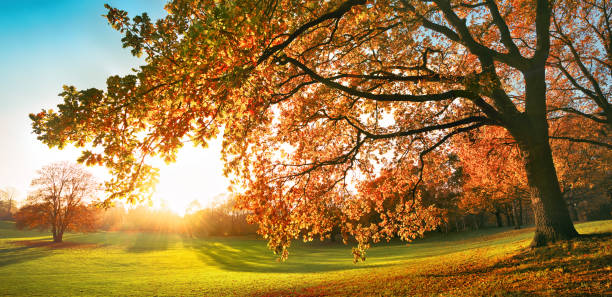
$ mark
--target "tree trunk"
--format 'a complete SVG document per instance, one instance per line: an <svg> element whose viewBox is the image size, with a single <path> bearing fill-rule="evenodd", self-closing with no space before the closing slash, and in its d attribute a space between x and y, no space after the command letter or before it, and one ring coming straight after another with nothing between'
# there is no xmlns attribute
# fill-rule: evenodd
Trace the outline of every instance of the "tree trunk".
<svg viewBox="0 0 612 297"><path fill-rule="evenodd" d="M512 205L512 211L514 219L515 225L515 229L520 229L522 224L522 222L519 211L520 200L514 199Z"/></svg>
<svg viewBox="0 0 612 297"><path fill-rule="evenodd" d="M569 208L570 208L572 217L571 217L574 222L579 220L578 215L578 214L575 203L571 202L573 203L570 203Z"/></svg>
<svg viewBox="0 0 612 297"><path fill-rule="evenodd" d="M552 157L551 149L548 140L548 134L546 121L540 122L538 126L536 121L532 121L528 132L524 133L522 138L519 138L519 144L521 151L526 172L534 215L536 228L532 246L543 246L554 241L570 239L578 236L570 217L566 204L562 196L557 176Z"/></svg>
<svg viewBox="0 0 612 297"><path fill-rule="evenodd" d="M63 232L58 232L54 238L54 242L59 243L61 243L63 240Z"/></svg>
<svg viewBox="0 0 612 297"><path fill-rule="evenodd" d="M570 213L570 217L573 222L579 221L578 220L578 214L577 212L575 198L572 190L570 188L570 190L562 192L562 196L566 202L566 204Z"/></svg>
<svg viewBox="0 0 612 297"><path fill-rule="evenodd" d="M478 219L480 228L486 227L485 224L486 226L485 218L485 214L486 213L482 212L478 214Z"/></svg>
<svg viewBox="0 0 612 297"><path fill-rule="evenodd" d="M532 206L534 213L536 229L533 241L531 246L543 246L550 242L554 242L560 240L570 239L578 236L569 215L565 202L562 197L548 142L528 148L525 158L525 164L531 196Z"/></svg>
<svg viewBox="0 0 612 297"><path fill-rule="evenodd" d="M514 226L514 221L512 216L507 206L505 206L504 215L506 217L507 225L508 227L513 226Z"/></svg>
<svg viewBox="0 0 612 297"><path fill-rule="evenodd" d="M567 207L561 193L549 142L546 99L547 95L546 76L544 60L540 60L529 68L523 71L525 86L525 112L513 115L511 122L508 122L509 131L518 142L526 173L535 221L536 228L532 246L543 246L551 242L573 238L579 236L570 218Z"/></svg>
<svg viewBox="0 0 612 297"><path fill-rule="evenodd" d="M63 237L61 233L55 230L53 230L53 242L57 243L61 243L62 241L62 237Z"/></svg>
<svg viewBox="0 0 612 297"><path fill-rule="evenodd" d="M60 226L59 230L54 224L52 227L53 242L57 243L61 243L62 242L63 234L63 229L62 231Z"/></svg>
<svg viewBox="0 0 612 297"><path fill-rule="evenodd" d="M494 211L495 218L496 216L497 227L502 227L503 225L502 220L501 213L499 209L496 209L495 213Z"/></svg>
<svg viewBox="0 0 612 297"><path fill-rule="evenodd" d="M516 201L518 201L518 222L521 226L524 225L523 213L522 198L520 198Z"/></svg>

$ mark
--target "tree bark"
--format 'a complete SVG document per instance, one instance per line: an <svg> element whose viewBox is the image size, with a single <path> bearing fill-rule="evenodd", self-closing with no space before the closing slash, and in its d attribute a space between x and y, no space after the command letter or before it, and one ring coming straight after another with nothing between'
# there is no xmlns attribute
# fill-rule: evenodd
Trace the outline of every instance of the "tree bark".
<svg viewBox="0 0 612 297"><path fill-rule="evenodd" d="M554 241L570 239L578 236L570 217L566 204L562 197L548 142L546 141L526 148L525 157L525 165L531 197L532 207L534 212L536 229L533 241L531 246L542 246Z"/></svg>
<svg viewBox="0 0 612 297"><path fill-rule="evenodd" d="M552 156L552 152L549 141L546 100L546 84L544 63L540 63L527 70L523 71L525 82L525 112L514 115L509 123L509 131L518 142L527 178L536 227L535 233L532 244L533 247L542 246L555 241L569 239L579 236L570 218L568 210L562 195Z"/></svg>
<svg viewBox="0 0 612 297"><path fill-rule="evenodd" d="M531 201L534 214L536 229L532 244L534 247L547 245L549 243L573 238L578 236L570 217L568 209L562 195L552 157L552 152L548 140L548 128L545 121L539 122L531 120L531 132L525 133L525 137L519 140L519 145L521 149L529 187Z"/></svg>
<svg viewBox="0 0 612 297"><path fill-rule="evenodd" d="M53 231L53 242L57 243L61 243L62 241L62 239L63 235L56 231Z"/></svg>
<svg viewBox="0 0 612 297"><path fill-rule="evenodd" d="M57 243L61 243L63 239L63 231L59 230L58 229L56 226L53 226L52 228L53 242Z"/></svg>

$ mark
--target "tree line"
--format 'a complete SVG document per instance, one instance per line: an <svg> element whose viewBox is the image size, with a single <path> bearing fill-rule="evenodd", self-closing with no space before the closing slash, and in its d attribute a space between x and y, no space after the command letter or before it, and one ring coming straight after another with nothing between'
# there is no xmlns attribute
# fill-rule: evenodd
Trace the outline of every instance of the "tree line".
<svg viewBox="0 0 612 297"><path fill-rule="evenodd" d="M208 207L203 208L194 203L192 211L182 217L165 207L154 208L143 205L126 205L120 202L110 206L103 203L101 198L103 194L101 184L82 166L67 162L59 162L44 166L37 172L37 176L32 181L33 190L29 193L24 205L19 208L16 207L15 190L11 188L0 191L0 219L15 219L17 228L46 230L51 232L54 242L62 242L65 232L126 231L149 232L174 232L196 237L219 236L237 236L255 234L256 226L247 223L247 212L234 208L235 198L231 196Z"/></svg>
<svg viewBox="0 0 612 297"><path fill-rule="evenodd" d="M14 189L8 188L0 193L0 210L6 220L14 217L19 228L34 228L50 230L55 242L61 242L65 231L99 231L173 232L195 237L256 235L258 230L257 222L253 220L253 213L236 207L237 199L236 195L228 195L207 207L202 207L195 200L183 218L166 207L153 208L145 205L127 206L119 202L108 208L100 202L100 186L82 166L65 162L44 166L32 182L34 188L21 208L16 207ZM418 189L423 207L436 209L430 215L439 219L440 223L435 230L441 232L457 232L495 226L511 226L517 228L535 223L524 178L514 167L519 165L518 157L513 154L513 145L509 144L502 150L489 150L485 156L474 155L471 151L456 150L443 163L430 164L427 175L443 177L443 184L436 179L423 182ZM561 173L561 184L566 185L563 189L565 201L569 208L573 221L582 221L612 218L612 175L606 155L610 152L584 144L555 146L559 150L572 150L571 159L564 153L556 160ZM379 215L383 210L396 208L404 196L409 195L410 184L398 181L396 176L383 172L380 177L362 186L359 190L367 195L374 195L374 199L369 199L368 210L355 221L363 225L380 224L386 217ZM466 141L474 145L495 146L495 141L508 141L499 135L487 140L478 134L459 138L458 142ZM335 241L341 238L345 239L349 237L336 227L325 238ZM388 238L402 237L398 229L388 231ZM329 217L342 210L338 207L331 207ZM397 187L393 193L386 189L391 186Z"/></svg>
<svg viewBox="0 0 612 297"><path fill-rule="evenodd" d="M0 189L0 219L11 219L14 213L18 210L17 203L17 192L15 188L9 187L3 188L5 189Z"/></svg>
<svg viewBox="0 0 612 297"><path fill-rule="evenodd" d="M167 232L183 234L187 236L196 237L236 236L255 235L257 226L247 222L247 213L233 208L235 201L230 195L225 201L203 208L199 207L181 216L166 208L155 208L142 205L134 207L127 207L122 204L117 204L103 212L99 220L99 230L116 231L159 232Z"/></svg>

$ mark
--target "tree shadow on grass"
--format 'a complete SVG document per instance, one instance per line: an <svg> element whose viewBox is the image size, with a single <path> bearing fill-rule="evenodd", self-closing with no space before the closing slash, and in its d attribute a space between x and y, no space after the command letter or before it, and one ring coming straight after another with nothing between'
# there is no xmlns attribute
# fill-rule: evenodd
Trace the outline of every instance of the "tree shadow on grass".
<svg viewBox="0 0 612 297"><path fill-rule="evenodd" d="M26 262L48 256L51 252L48 250L40 247L29 245L21 245L11 244L15 247L0 248L0 267L4 267L4 266Z"/></svg>
<svg viewBox="0 0 612 297"><path fill-rule="evenodd" d="M549 246L523 250L519 253L509 258L500 261L492 265L478 265L463 267L449 271L429 273L423 274L424 277L478 279L488 278L497 279L511 279L521 284L511 291L504 292L507 294L523 294L534 295L551 293L541 291L535 282L545 283L549 290L564 292L571 295L600 295L600 288L609 287L612 282L609 276L612 263L612 251L610 247L612 240L612 233L585 234L579 238L567 241L558 242ZM529 279L535 275L538 279Z"/></svg>
<svg viewBox="0 0 612 297"><path fill-rule="evenodd" d="M208 265L212 265L228 271L247 272L278 273L310 273L353 269L374 268L382 265L356 264L351 263L352 258L344 257L346 251L326 247L322 248L300 249L299 254L290 254L289 258L284 262L279 262L276 257L262 242L252 241L224 239L218 240L185 240L183 244L197 253L201 261Z"/></svg>
<svg viewBox="0 0 612 297"><path fill-rule="evenodd" d="M166 233L146 233L138 233L134 241L126 250L127 252L132 253L141 253L167 250L169 247L169 235Z"/></svg>
<svg viewBox="0 0 612 297"><path fill-rule="evenodd" d="M37 239L35 240L25 240L8 242L10 245L0 248L0 267L4 266L28 261L47 256L50 254L50 250L59 249L87 249L99 247L103 245L98 244L74 242L65 241L60 243L56 243L48 239Z"/></svg>
<svg viewBox="0 0 612 297"><path fill-rule="evenodd" d="M492 268L510 268L515 267L520 264L527 264L527 266L520 269L513 270L507 273L520 273L551 270L566 271L570 271L574 273L580 273L586 271L597 270L608 267L612 264L612 254L609 247L612 242L612 233L607 233L585 234L576 239L562 242L546 247L527 249L507 260L498 263ZM601 247L608 245L607 254Z"/></svg>

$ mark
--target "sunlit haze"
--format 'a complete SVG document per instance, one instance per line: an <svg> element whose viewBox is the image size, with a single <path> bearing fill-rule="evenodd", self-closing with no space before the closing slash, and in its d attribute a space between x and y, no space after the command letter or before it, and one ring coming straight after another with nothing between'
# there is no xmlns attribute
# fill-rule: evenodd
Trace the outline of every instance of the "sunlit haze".
<svg viewBox="0 0 612 297"><path fill-rule="evenodd" d="M164 0L108 1L40 1L2 0L0 4L0 35L2 39L0 50L0 187L15 187L19 197L22 202L28 193L30 182L40 167L53 162L66 160L75 161L80 154L78 150L71 147L62 150L50 149L38 141L32 133L28 114L39 111L43 108L53 108L62 100L57 95L64 84L84 88L95 87L104 89L106 78L111 75L125 74L144 62L131 56L129 50L121 47L121 34L113 30L101 15L105 13L104 2L126 10L132 15L147 11L153 19L165 15L163 8ZM163 162L153 162L160 170L160 180L153 200L154 206L160 206L162 199L171 210L182 215L190 203L195 200L205 207L214 197L227 193L228 181L222 176L222 163L220 159L220 140L214 140L207 149L195 148L188 144L179 152L176 163L167 165ZM102 181L108 177L104 168L87 168Z"/></svg>

